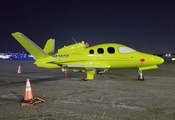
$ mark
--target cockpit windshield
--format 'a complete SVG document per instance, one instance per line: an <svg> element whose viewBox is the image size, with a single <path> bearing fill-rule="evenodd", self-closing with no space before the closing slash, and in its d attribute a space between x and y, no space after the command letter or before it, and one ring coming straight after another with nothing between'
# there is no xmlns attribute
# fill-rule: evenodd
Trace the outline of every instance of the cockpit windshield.
<svg viewBox="0 0 175 120"><path fill-rule="evenodd" d="M118 49L120 53L131 53L137 51L133 49L126 46L120 46Z"/></svg>

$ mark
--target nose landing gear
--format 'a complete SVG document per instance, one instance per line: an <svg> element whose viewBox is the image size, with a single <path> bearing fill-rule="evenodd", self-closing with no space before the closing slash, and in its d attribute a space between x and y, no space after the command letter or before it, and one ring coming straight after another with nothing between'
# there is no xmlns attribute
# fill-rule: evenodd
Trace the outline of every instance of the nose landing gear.
<svg viewBox="0 0 175 120"><path fill-rule="evenodd" d="M138 75L139 73L138 80L143 81L144 81L144 78L141 70L138 70Z"/></svg>

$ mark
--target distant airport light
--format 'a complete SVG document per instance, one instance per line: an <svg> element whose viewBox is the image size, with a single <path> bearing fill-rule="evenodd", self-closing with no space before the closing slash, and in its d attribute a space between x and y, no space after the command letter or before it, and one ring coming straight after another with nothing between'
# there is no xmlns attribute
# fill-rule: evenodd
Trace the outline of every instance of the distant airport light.
<svg viewBox="0 0 175 120"><path fill-rule="evenodd" d="M167 54L169 53L165 54L165 57L171 57L171 54Z"/></svg>
<svg viewBox="0 0 175 120"><path fill-rule="evenodd" d="M172 60L175 60L175 58L172 58Z"/></svg>

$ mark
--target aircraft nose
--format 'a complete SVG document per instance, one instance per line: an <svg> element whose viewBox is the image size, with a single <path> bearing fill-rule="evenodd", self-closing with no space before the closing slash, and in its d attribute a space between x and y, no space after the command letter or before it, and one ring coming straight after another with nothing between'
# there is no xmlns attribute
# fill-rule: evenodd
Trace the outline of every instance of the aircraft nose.
<svg viewBox="0 0 175 120"><path fill-rule="evenodd" d="M164 59L160 57L158 57L156 56L155 60L157 65L162 64L164 61Z"/></svg>

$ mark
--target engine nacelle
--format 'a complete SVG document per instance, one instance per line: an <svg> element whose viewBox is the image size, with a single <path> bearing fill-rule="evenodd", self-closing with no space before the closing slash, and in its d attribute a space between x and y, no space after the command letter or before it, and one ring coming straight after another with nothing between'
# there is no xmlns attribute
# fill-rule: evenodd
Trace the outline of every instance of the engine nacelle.
<svg viewBox="0 0 175 120"><path fill-rule="evenodd" d="M66 53L70 53L80 50L84 49L90 46L89 45L86 41L86 43L83 41L75 44L74 44L66 46L65 46L62 48L58 49L58 53L61 54Z"/></svg>

